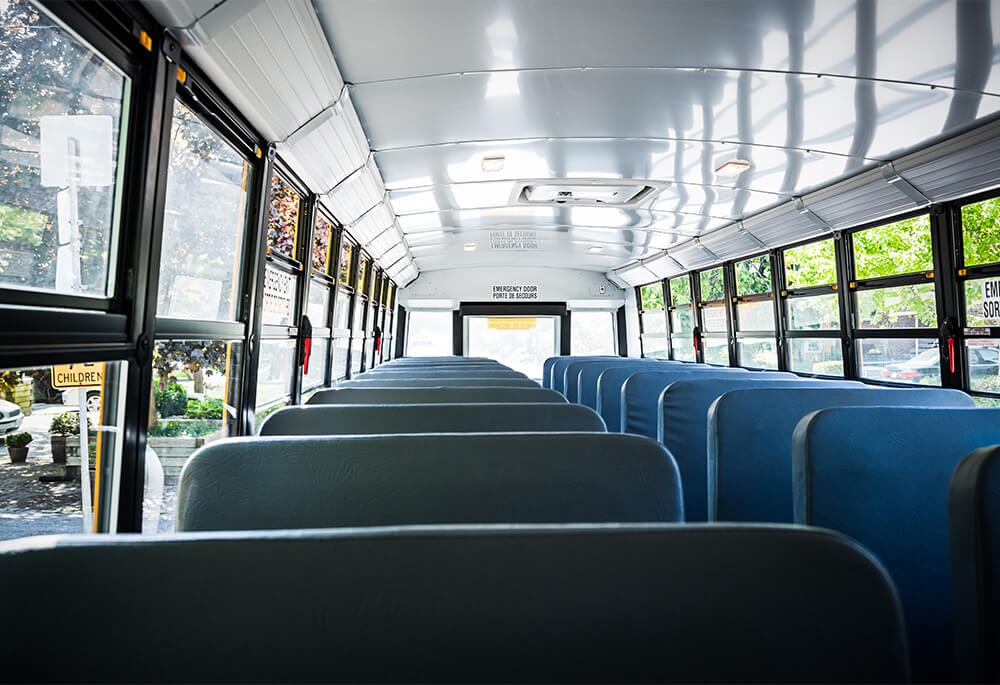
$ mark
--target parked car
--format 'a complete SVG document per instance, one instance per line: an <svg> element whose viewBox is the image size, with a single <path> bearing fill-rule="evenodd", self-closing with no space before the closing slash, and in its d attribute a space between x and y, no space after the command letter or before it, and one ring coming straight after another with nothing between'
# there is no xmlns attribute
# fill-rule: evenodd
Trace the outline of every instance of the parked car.
<svg viewBox="0 0 1000 685"><path fill-rule="evenodd" d="M101 405L101 395L100 390L94 389L89 389L86 393L86 411L89 413L95 413L100 411ZM78 406L78 390L76 389L62 391L62 403L67 406Z"/></svg>
<svg viewBox="0 0 1000 685"><path fill-rule="evenodd" d="M4 400L0 400L0 435L5 435L17 431L23 420L23 414L19 406L11 402Z"/></svg>
<svg viewBox="0 0 1000 685"><path fill-rule="evenodd" d="M886 365L882 370L882 377L889 379L913 379L928 376L940 376L940 356L937 346L926 350L906 361ZM969 349L968 360L970 377L994 376L998 375L998 359L1000 352L995 348L975 347Z"/></svg>

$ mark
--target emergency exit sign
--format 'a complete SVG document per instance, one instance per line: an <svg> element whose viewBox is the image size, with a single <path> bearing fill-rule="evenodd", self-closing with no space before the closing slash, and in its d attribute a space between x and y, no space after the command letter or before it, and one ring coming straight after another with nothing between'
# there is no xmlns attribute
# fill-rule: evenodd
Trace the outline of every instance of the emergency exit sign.
<svg viewBox="0 0 1000 685"><path fill-rule="evenodd" d="M996 320L1000 321L1000 278L986 279L982 285L984 318L991 320Z"/></svg>

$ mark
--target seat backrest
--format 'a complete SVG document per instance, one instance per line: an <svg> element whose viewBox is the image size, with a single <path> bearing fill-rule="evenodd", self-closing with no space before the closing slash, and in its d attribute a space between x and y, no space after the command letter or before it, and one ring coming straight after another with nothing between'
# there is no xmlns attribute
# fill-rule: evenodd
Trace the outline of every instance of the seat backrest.
<svg viewBox="0 0 1000 685"><path fill-rule="evenodd" d="M677 365L681 363L666 360L652 359L620 358L616 360L594 361L586 361L572 365L578 369L577 376L577 403L598 410L598 382L601 374L606 370L611 368L640 367L652 364L663 364L669 366Z"/></svg>
<svg viewBox="0 0 1000 685"><path fill-rule="evenodd" d="M678 472L670 455L658 443L644 438L603 433L472 433L458 434L386 435L295 438L240 438L218 441L199 450L186 462L179 481L176 521L176 530L239 530L459 523L677 522L683 520Z"/></svg>
<svg viewBox="0 0 1000 685"><path fill-rule="evenodd" d="M546 389L552 389L552 368L556 362L560 357L556 356L547 358L543 361L542 387Z"/></svg>
<svg viewBox="0 0 1000 685"><path fill-rule="evenodd" d="M597 413L586 407L564 403L468 404L464 403L424 404L392 404L330 405L285 407L269 415L260 427L260 436L327 435L370 435L374 434L545 431L590 431L607 432L604 423Z"/></svg>
<svg viewBox="0 0 1000 685"><path fill-rule="evenodd" d="M1000 409L969 409L876 407L849 407L818 410L802 418L793 436L794 513L796 522L837 529L863 543L885 564L899 590L905 612L916 680L942 682L955 679L953 613L949 551L947 500L951 474L961 459L975 448L1000 442Z"/></svg>
<svg viewBox="0 0 1000 685"><path fill-rule="evenodd" d="M708 410L716 399L729 391L745 388L846 387L860 387L858 383L780 377L774 378L772 374L755 373L744 376L689 376L677 380L662 391L658 403L657 439L675 456L682 479L687 520L698 522L707 520L707 440Z"/></svg>
<svg viewBox="0 0 1000 685"><path fill-rule="evenodd" d="M632 360L632 362L608 367L598 377L595 409L602 417L608 427L609 432L622 432L621 415L621 390L628 378L634 374L650 370L649 361ZM706 368L702 365L683 363L677 363L668 368L673 371L675 365L678 372L693 371Z"/></svg>
<svg viewBox="0 0 1000 685"><path fill-rule="evenodd" d="M656 439L659 420L658 411L659 398L665 388L677 380L684 378L709 378L750 377L764 379L771 378L797 378L790 374L766 372L750 372L742 369L699 366L689 366L652 371L641 371L628 377L622 385L620 404L620 422L622 431L645 436Z"/></svg>
<svg viewBox="0 0 1000 685"><path fill-rule="evenodd" d="M441 387L503 387L540 388L538 383L529 379L496 377L484 378L472 378L464 377L406 378L399 379L393 378L376 378L351 380L338 383L336 387L367 387L404 388L409 387L418 388Z"/></svg>
<svg viewBox="0 0 1000 685"><path fill-rule="evenodd" d="M741 389L728 392L715 400L708 412L708 520L792 523L794 519L792 507L792 437L799 420L808 413L824 408L842 406L896 406L971 407L975 405L968 395L960 391L931 388L900 389L865 386L854 388L822 387Z"/></svg>
<svg viewBox="0 0 1000 685"><path fill-rule="evenodd" d="M975 450L961 461L954 472L950 484L948 504L957 655L957 681L962 682L997 682L1000 678L1000 655L996 648L1000 641L1000 512L1000 444Z"/></svg>
<svg viewBox="0 0 1000 685"><path fill-rule="evenodd" d="M16 590L5 595L5 615L17 621L18 638L0 641L5 680L16 682L574 682L905 682L906 650L898 601L880 564L849 539L831 532L782 527L650 525L545 527L470 526L138 536L71 536L32 538L0 543L0 576ZM52 617L87 617L89 629L114 648L114 659L90 640L62 639L56 657L52 656Z"/></svg>
<svg viewBox="0 0 1000 685"><path fill-rule="evenodd" d="M317 391L305 404L310 405L335 404L377 404L458 403L531 402L566 403L566 399L559 393L537 387L533 388L509 387L437 387L415 388L383 388L343 387L339 386Z"/></svg>
<svg viewBox="0 0 1000 685"><path fill-rule="evenodd" d="M565 379L565 369L570 364L579 361L595 361L613 359L621 359L621 357L606 355L593 355L589 356L565 356L556 358L550 370L550 373L552 377L551 388L566 395L564 383ZM572 401L574 399L567 397Z"/></svg>
<svg viewBox="0 0 1000 685"><path fill-rule="evenodd" d="M360 379L379 378L405 378L468 377L472 378L489 377L522 378L528 378L525 374L508 369L458 368L419 367L417 368L393 369L385 369L377 368L358 375L354 378Z"/></svg>

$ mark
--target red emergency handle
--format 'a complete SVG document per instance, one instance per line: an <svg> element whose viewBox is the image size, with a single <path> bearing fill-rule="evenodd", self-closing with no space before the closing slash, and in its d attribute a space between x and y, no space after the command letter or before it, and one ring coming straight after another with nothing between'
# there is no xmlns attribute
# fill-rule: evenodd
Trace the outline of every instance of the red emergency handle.
<svg viewBox="0 0 1000 685"><path fill-rule="evenodd" d="M309 371L309 364L311 353L311 338L305 338L304 343L304 354L303 373L307 375Z"/></svg>
<svg viewBox="0 0 1000 685"><path fill-rule="evenodd" d="M949 363L950 371L953 375L956 371L955 352L955 340L952 336L947 339L947 344Z"/></svg>

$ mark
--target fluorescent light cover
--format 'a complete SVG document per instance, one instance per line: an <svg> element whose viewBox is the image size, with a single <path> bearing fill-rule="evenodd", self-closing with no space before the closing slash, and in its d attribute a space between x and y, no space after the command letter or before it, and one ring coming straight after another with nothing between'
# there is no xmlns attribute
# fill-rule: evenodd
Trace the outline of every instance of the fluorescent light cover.
<svg viewBox="0 0 1000 685"><path fill-rule="evenodd" d="M588 247L588 252L594 254L595 254L599 253L603 251L603 246L599 245L592 245Z"/></svg>
<svg viewBox="0 0 1000 685"><path fill-rule="evenodd" d="M474 242L469 242L464 244L464 250L468 252L474 251L476 248L476 243Z"/></svg>
<svg viewBox="0 0 1000 685"><path fill-rule="evenodd" d="M482 159L482 170L485 172L498 172L502 170L504 165L505 159L504 155L497 155L493 156L484 156Z"/></svg>
<svg viewBox="0 0 1000 685"><path fill-rule="evenodd" d="M734 159L726 162L716 169L715 173L720 176L727 177L736 177L750 169L751 165L750 161L739 159Z"/></svg>

